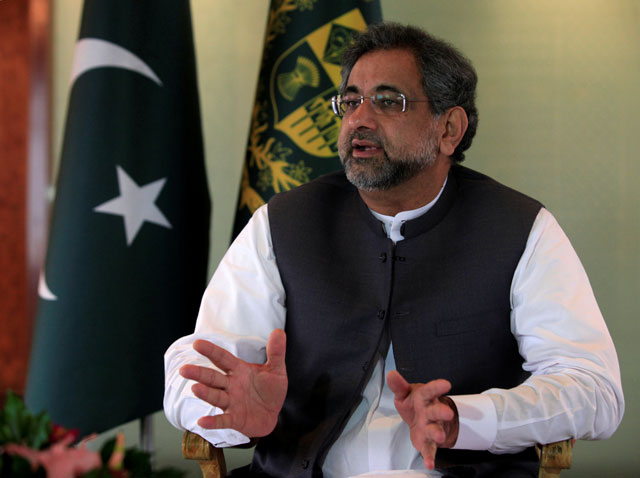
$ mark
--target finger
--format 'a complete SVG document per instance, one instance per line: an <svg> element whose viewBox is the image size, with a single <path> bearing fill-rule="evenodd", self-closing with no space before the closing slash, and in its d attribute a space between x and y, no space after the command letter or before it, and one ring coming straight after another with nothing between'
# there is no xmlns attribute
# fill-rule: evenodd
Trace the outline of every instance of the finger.
<svg viewBox="0 0 640 478"><path fill-rule="evenodd" d="M390 389L395 395L395 400L402 400L406 398L409 394L411 390L410 384L395 370L391 370L387 375L387 383Z"/></svg>
<svg viewBox="0 0 640 478"><path fill-rule="evenodd" d="M449 381L442 379L437 379L428 382L418 388L417 393L417 397L418 397L425 402L429 402L449 392L451 388L451 384Z"/></svg>
<svg viewBox="0 0 640 478"><path fill-rule="evenodd" d="M222 370L228 372L235 368L240 362L240 360L232 354L224 349L206 340L196 340L193 345L194 349L199 353L208 358L211 362Z"/></svg>
<svg viewBox="0 0 640 478"><path fill-rule="evenodd" d="M229 397L228 393L222 390L208 387L202 384L196 383L190 388L195 396L208 403L225 411L229 406Z"/></svg>
<svg viewBox="0 0 640 478"><path fill-rule="evenodd" d="M283 329L275 329L270 335L268 339L266 348L267 360L266 365L275 370L286 373L285 357L286 351L286 335Z"/></svg>
<svg viewBox="0 0 640 478"><path fill-rule="evenodd" d="M232 417L228 414L220 414L213 416L205 416L198 419L197 424L203 428L208 429L226 429L233 428L233 421Z"/></svg>
<svg viewBox="0 0 640 478"><path fill-rule="evenodd" d="M454 419L455 414L449 405L438 400L431 402L425 406L421 407L421 414L423 418L430 422L447 421Z"/></svg>
<svg viewBox="0 0 640 478"><path fill-rule="evenodd" d="M442 445L446 439L446 433L442 425L438 423L428 423L423 430L424 436L424 440L438 446Z"/></svg>
<svg viewBox="0 0 640 478"><path fill-rule="evenodd" d="M437 450L437 446L434 442L426 441L423 445L420 451L423 458L424 464L427 469L432 470L435 468L435 458Z"/></svg>
<svg viewBox="0 0 640 478"><path fill-rule="evenodd" d="M210 368L188 364L181 367L179 371L180 375L186 379L193 380L213 388L219 388L223 389L227 388L229 381L228 376Z"/></svg>

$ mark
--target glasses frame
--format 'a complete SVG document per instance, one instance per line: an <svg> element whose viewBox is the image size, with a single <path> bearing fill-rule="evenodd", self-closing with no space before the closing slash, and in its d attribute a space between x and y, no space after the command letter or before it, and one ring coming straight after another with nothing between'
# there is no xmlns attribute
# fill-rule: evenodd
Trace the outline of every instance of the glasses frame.
<svg viewBox="0 0 640 478"><path fill-rule="evenodd" d="M355 100L359 99L359 103L358 107L363 104L365 99L369 99L373 106L374 111L378 114L385 115L375 106L377 100L383 100L387 98L375 98L379 95L364 96L366 95L356 95L349 100ZM342 103L343 95L336 95L331 98L332 111L335 115L341 118L345 116L340 107ZM416 99L408 98L402 93L397 93L397 97L402 99L402 111L398 113L405 113L406 111L407 103L412 102L428 102L428 99Z"/></svg>

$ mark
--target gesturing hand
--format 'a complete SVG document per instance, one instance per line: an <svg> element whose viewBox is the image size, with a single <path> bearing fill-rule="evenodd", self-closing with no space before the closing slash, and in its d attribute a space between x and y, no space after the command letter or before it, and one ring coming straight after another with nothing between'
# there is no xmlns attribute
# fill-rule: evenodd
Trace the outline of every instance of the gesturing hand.
<svg viewBox="0 0 640 478"><path fill-rule="evenodd" d="M285 364L286 336L283 330L277 329L270 334L266 347L267 359L265 364L251 364L240 359L223 349L207 341L201 340L194 341L194 349L206 357L225 373L221 373L210 368L193 365L184 365L179 371L183 377L198 382L191 387L195 396L223 410L224 414L201 417L197 422L201 427L209 429L231 428L240 432L249 437L259 437L267 435L274 429L286 395L288 383Z"/></svg>
<svg viewBox="0 0 640 478"><path fill-rule="evenodd" d="M459 425L455 405L451 399L442 396L451 389L451 385L448 381L441 379L431 381L425 384L410 384L396 371L392 371L387 374L387 382L394 395L394 404L401 417L410 426L410 436L413 446L421 453L426 469L434 469L436 452L438 447L449 448L453 446L457 439Z"/></svg>

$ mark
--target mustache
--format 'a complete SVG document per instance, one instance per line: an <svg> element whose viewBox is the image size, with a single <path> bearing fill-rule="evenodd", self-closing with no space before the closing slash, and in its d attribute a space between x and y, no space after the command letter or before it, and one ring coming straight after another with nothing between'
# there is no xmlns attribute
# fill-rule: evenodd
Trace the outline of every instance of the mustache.
<svg viewBox="0 0 640 478"><path fill-rule="evenodd" d="M344 143L348 150L352 152L353 148L352 143L354 139L368 141L372 143L376 146L384 148L385 144L384 140L376 133L371 131L353 131L345 138Z"/></svg>

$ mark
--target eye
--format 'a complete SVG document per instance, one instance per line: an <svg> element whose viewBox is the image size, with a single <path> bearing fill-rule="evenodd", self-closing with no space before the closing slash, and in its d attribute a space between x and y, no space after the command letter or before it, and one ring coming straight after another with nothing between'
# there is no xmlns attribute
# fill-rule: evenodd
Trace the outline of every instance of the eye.
<svg viewBox="0 0 640 478"><path fill-rule="evenodd" d="M342 103L346 109L354 109L358 107L360 105L361 101L360 97L348 96L349 97L345 97L342 99Z"/></svg>
<svg viewBox="0 0 640 478"><path fill-rule="evenodd" d="M402 107L402 102L400 98L396 98L387 96L383 97L378 97L375 101L379 108L385 110L395 110Z"/></svg>

